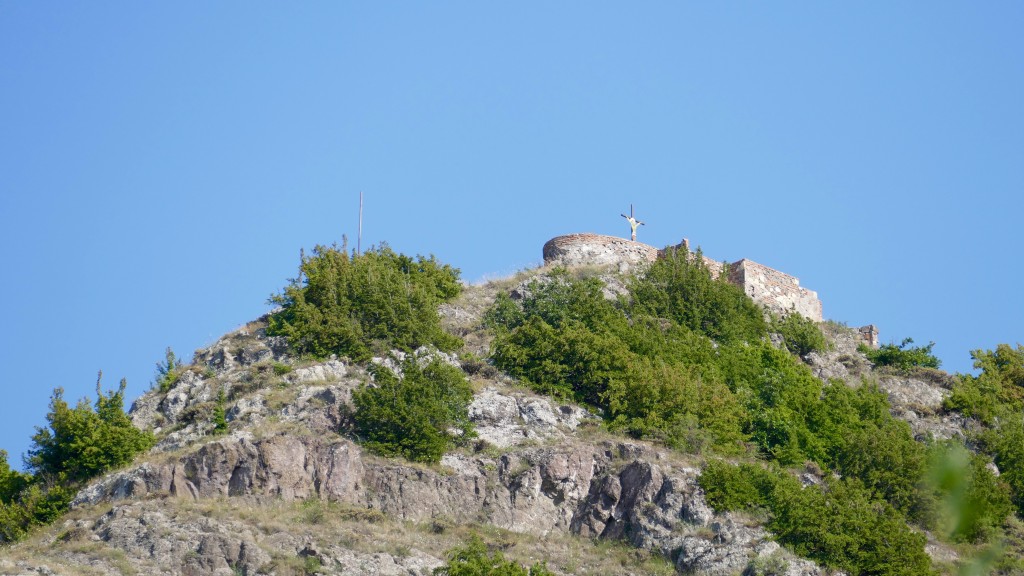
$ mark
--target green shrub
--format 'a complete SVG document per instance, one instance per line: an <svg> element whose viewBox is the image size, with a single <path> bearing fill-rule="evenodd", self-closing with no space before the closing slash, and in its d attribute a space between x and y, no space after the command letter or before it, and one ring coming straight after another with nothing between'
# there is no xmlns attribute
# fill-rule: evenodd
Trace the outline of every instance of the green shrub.
<svg viewBox="0 0 1024 576"><path fill-rule="evenodd" d="M1020 414L1007 414L994 425L981 433L978 438L985 453L991 455L1000 473L999 479L1009 487L1012 501L1019 516L1024 518L1024 417Z"/></svg>
<svg viewBox="0 0 1024 576"><path fill-rule="evenodd" d="M823 462L826 451L810 425L819 407L823 384L800 361L788 353L763 342L752 345L744 344L720 346L718 350L718 365L728 386L745 404L744 430L764 453L784 464L796 464L808 459Z"/></svg>
<svg viewBox="0 0 1024 576"><path fill-rule="evenodd" d="M988 457L972 453L960 444L950 443L935 446L930 456L930 481L944 506L936 526L955 541L981 543L989 540L996 535L1006 519L1013 511L1009 487L987 467Z"/></svg>
<svg viewBox="0 0 1024 576"><path fill-rule="evenodd" d="M783 317L773 316L769 329L782 337L784 346L792 353L798 356L803 357L812 352L826 350L828 346L827 340L816 322L799 314L794 312Z"/></svg>
<svg viewBox="0 0 1024 576"><path fill-rule="evenodd" d="M777 483L771 498L771 519L768 526L782 542L799 554L850 574L905 575L932 575L929 558L924 549L927 537L909 529L902 515L884 501L876 499L854 479L826 479L822 485L803 488L795 479L788 477Z"/></svg>
<svg viewBox="0 0 1024 576"><path fill-rule="evenodd" d="M761 508L767 509L770 503L770 497L778 480L778 473L770 471L760 466L749 464L734 465L718 460L711 460L706 464L698 480L701 487L705 492L708 503L717 511L755 510Z"/></svg>
<svg viewBox="0 0 1024 576"><path fill-rule="evenodd" d="M604 393L613 379L626 377L628 367L637 359L620 339L604 330L594 331L578 320L569 320L558 326L553 326L539 316L533 316L522 325L505 335L496 337L492 354L495 365L512 375L521 378L536 391L564 398L571 398L602 407Z"/></svg>
<svg viewBox="0 0 1024 576"><path fill-rule="evenodd" d="M862 344L859 348L875 366L890 366L902 371L908 371L916 367L939 368L941 364L940 360L931 353L934 341L925 346L910 346L913 342L913 338L905 338L899 345L891 344L885 344L876 349L872 349Z"/></svg>
<svg viewBox="0 0 1024 576"><path fill-rule="evenodd" d="M431 573L435 576L555 576L543 563L535 564L528 569L512 561L506 560L500 550L489 550L487 545L478 536L473 536L465 546L454 548L448 552L448 562L443 566L437 568Z"/></svg>
<svg viewBox="0 0 1024 576"><path fill-rule="evenodd" d="M692 254L687 251L666 250L666 255L658 259L639 277L630 286L633 299L633 314L667 318L698 333L703 334L720 343L744 341L755 342L767 335L767 327L762 309L740 289L727 281L727 270L713 280L700 250Z"/></svg>
<svg viewBox="0 0 1024 576"><path fill-rule="evenodd" d="M904 575L931 574L930 561L924 550L925 537L909 529L900 513L883 501L877 499L855 479L825 479L822 485L804 487L785 471L769 470L750 464L735 466L722 462L709 462L698 481L707 494L708 502L717 510L766 510L769 516L768 526L781 542L799 554L850 574Z"/></svg>
<svg viewBox="0 0 1024 576"><path fill-rule="evenodd" d="M958 375L952 393L943 406L947 409L960 412L966 416L977 418L983 425L982 430L973 436L984 452L992 458L1000 471L999 480L1009 487L1012 501L1019 515L1024 518L1024 415L1024 347L1018 344L1016 348L1000 343L995 350L974 350L971 354L974 359L974 368L981 370L977 376L966 374Z"/></svg>
<svg viewBox="0 0 1024 576"><path fill-rule="evenodd" d="M67 484L64 478L59 477L46 484L37 477L8 503L0 503L0 543L14 542L24 537L33 527L49 524L66 512L76 492L75 487Z"/></svg>
<svg viewBox="0 0 1024 576"><path fill-rule="evenodd" d="M281 306L282 310L270 316L268 334L286 336L294 351L323 358L335 354L359 361L367 360L375 350L394 348L409 351L424 345L432 345L443 350L452 350L461 345L461 340L443 331L436 307L460 294L459 270L422 256L415 259L394 252L385 245L351 256L336 247L316 246L312 256L301 261L299 278L292 280L282 293L271 297L270 302Z"/></svg>
<svg viewBox="0 0 1024 576"><path fill-rule="evenodd" d="M162 393L168 392L179 380L183 371L183 365L178 357L177 358L171 347L167 347L165 353L165 360L156 364L157 371L155 385L158 390Z"/></svg>
<svg viewBox="0 0 1024 576"><path fill-rule="evenodd" d="M383 366L372 367L375 384L362 386L353 392L353 400L356 410L353 417L356 433L367 448L388 456L401 456L413 461L438 462L445 451L455 443L467 440L474 435L468 415L468 407L474 393L462 371L436 359L422 368L411 354L401 365L402 378Z"/></svg>
<svg viewBox="0 0 1024 576"><path fill-rule="evenodd" d="M33 476L15 470L11 470L8 461L8 453L4 450L0 450L0 503L7 504L11 503L16 496L31 482Z"/></svg>
<svg viewBox="0 0 1024 576"><path fill-rule="evenodd" d="M150 448L155 442L153 434L136 429L122 408L126 382L122 380L118 391L101 392L101 372L97 382L97 399L93 407L84 398L73 409L64 401L62 388L54 390L47 419L48 428L37 427L26 463L34 475L9 470L6 452L0 450L0 542L11 542L21 538L34 526L50 523L66 511L73 497L83 482L108 470L131 462L135 455Z"/></svg>
<svg viewBox="0 0 1024 576"><path fill-rule="evenodd" d="M218 393L212 415L211 420L214 425L213 434L225 434L228 430L228 424L226 418L225 406L226 402L226 396L224 391L222 388Z"/></svg>
<svg viewBox="0 0 1024 576"><path fill-rule="evenodd" d="M501 295L487 314L487 323L497 331L491 355L496 366L521 379L538 392L576 400L601 408L612 428L624 430L634 436L658 439L669 445L696 453L712 445L725 452L737 452L746 438L741 431L742 405L712 370L700 365L714 361L713 342L687 329L646 317L628 318L620 305L603 297L603 283L595 278L576 279L559 270L544 279L532 282L525 288L526 295L519 304Z"/></svg>
<svg viewBox="0 0 1024 576"><path fill-rule="evenodd" d="M737 453L741 451L746 437L741 430L745 412L737 396L720 380L702 378L695 369L645 357L632 362L623 378L610 378L604 393L604 400L608 407L610 428L625 430L634 437L659 439L669 446L698 454L711 447L722 453Z"/></svg>
<svg viewBox="0 0 1024 576"><path fill-rule="evenodd" d="M56 388L51 399L47 428L38 427L32 438L33 446L29 451L28 466L35 474L50 477L64 476L69 483L85 480L132 461L135 455L149 449L155 442L153 434L136 429L122 408L126 381L122 379L118 391L103 392L98 378L97 383L97 399L93 407L84 398L72 409L63 398L63 388Z"/></svg>
<svg viewBox="0 0 1024 576"><path fill-rule="evenodd" d="M946 409L958 411L967 416L977 418L987 424L992 424L999 418L1012 413L1019 413L1024 407L1024 346L1018 345L1016 349L1006 344L999 344L995 350L976 350L971 352L975 368L981 371L977 376L966 374L959 374L952 393L944 405Z"/></svg>

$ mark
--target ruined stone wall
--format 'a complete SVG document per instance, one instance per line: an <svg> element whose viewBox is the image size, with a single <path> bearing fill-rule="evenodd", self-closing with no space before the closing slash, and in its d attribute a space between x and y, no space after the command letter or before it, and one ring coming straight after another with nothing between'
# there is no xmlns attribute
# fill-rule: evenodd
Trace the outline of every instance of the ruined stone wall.
<svg viewBox="0 0 1024 576"><path fill-rule="evenodd" d="M747 295L773 312L784 314L794 311L817 322L822 322L822 305L815 291L800 287L798 279L794 277L747 259L743 259L729 266L729 281L743 288Z"/></svg>
<svg viewBox="0 0 1024 576"><path fill-rule="evenodd" d="M593 265L614 267L623 272L654 261L663 253L652 246L617 237L587 233L554 237L543 246L544 263L568 266L578 266ZM729 281L740 287L756 302L773 312L780 314L787 314L794 311L817 322L822 322L822 306L816 292L801 287L797 278L749 260L743 259L728 265ZM726 270L725 264L704 256L704 262L715 279ZM682 243L666 250L689 250L689 242L684 239Z"/></svg>
<svg viewBox="0 0 1024 576"><path fill-rule="evenodd" d="M658 250L652 246L618 237L586 233L554 237L543 246L543 255L545 264L557 264L565 266L597 265L615 267L621 271L632 269L638 265L652 262L657 258Z"/></svg>

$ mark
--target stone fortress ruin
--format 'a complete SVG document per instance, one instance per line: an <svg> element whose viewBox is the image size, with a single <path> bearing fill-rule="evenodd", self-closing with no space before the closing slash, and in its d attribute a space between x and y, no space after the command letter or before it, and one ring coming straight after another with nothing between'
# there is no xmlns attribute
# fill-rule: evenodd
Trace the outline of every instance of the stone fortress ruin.
<svg viewBox="0 0 1024 576"><path fill-rule="evenodd" d="M747 295L770 311L780 314L798 313L817 322L823 321L822 304L816 292L802 287L797 278L748 259L742 259L729 264L715 261L705 256L704 261L713 276L717 278L725 271L730 282L742 288ZM664 252L644 243L611 236L583 233L559 236L551 239L543 247L544 264L562 265L568 267L586 265L610 266L624 272L655 260ZM689 249L688 240L684 239L680 245L665 250Z"/></svg>

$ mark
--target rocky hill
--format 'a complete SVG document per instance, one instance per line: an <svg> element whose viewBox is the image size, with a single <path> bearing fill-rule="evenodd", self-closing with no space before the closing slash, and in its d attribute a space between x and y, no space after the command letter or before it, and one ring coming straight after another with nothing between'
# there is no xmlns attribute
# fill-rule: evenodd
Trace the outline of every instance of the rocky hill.
<svg viewBox="0 0 1024 576"><path fill-rule="evenodd" d="M136 426L156 432L157 445L130 465L93 481L75 496L70 512L54 524L0 551L0 574L428 574L446 561L445 552L476 534L523 565L543 560L556 574L826 574L831 572L779 545L760 514L714 511L699 483L705 458L608 431L594 409L536 394L485 361L492 342L482 318L499 293L523 291L526 277L545 273L544 268L515 278L466 287L457 299L439 308L444 328L466 342L459 355L423 348L411 353L422 360L439 359L464 371L475 390L469 413L478 437L470 444L446 453L439 464L424 464L374 455L356 443L351 432L352 391L373 380L372 365L397 366L406 354L398 351L358 364L344 358L313 360L293 354L283 336L267 336L267 317L257 319L198 352L168 391L152 390L136 400L129 414ZM864 377L875 379L888 394L894 414L908 422L919 438L964 436L965 420L940 410L952 379L938 371L910 376L875 369L857 347L856 331L826 324L831 348L804 358L817 377L860 385ZM956 551L932 538L927 551L940 562L956 560ZM620 277L604 275L609 298L623 291ZM821 482L821 472L810 465L800 478L807 485ZM223 408L228 431L215 434L214 411Z"/></svg>

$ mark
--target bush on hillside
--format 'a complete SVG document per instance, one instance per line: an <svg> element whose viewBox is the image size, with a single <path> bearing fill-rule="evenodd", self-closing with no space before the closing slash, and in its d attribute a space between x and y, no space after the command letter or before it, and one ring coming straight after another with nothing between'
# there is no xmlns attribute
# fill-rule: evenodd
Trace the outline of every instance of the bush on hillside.
<svg viewBox="0 0 1024 576"><path fill-rule="evenodd" d="M872 349L864 345L859 346L860 351L864 353L871 362L877 366L888 366L905 372L917 367L932 368L936 369L940 367L941 362L932 352L934 341L925 346L910 346L914 343L912 338L905 338L899 345L891 344L885 344L876 349Z"/></svg>
<svg viewBox="0 0 1024 576"><path fill-rule="evenodd" d="M1012 501L1019 515L1024 518L1024 413L1024 347L1018 344L1015 348L1006 344L999 344L995 350L975 350L971 354L974 359L974 368L981 370L977 376L966 374L958 375L952 393L943 406L948 410L957 411L967 416L978 419L983 425L983 429L972 438L980 444L983 451L993 459L1000 472L1000 481L1005 483L1010 489Z"/></svg>
<svg viewBox="0 0 1024 576"><path fill-rule="evenodd" d="M500 294L485 320L497 332L491 355L496 366L519 378L538 392L587 403L603 410L611 427L629 432L632 436L659 439L672 446L697 453L710 444L728 452L738 452L745 438L740 429L742 405L707 366L714 361L714 343L682 326L665 325L650 317L628 317L621 304L605 298L600 279L573 279L563 271L556 271L547 278L528 283L520 303Z"/></svg>
<svg viewBox="0 0 1024 576"><path fill-rule="evenodd" d="M7 504L13 501L14 497L24 489L31 481L31 475L20 472L16 470L11 470L8 460L8 453L4 450L0 450L0 503Z"/></svg>
<svg viewBox="0 0 1024 576"><path fill-rule="evenodd" d="M353 392L355 430L362 443L370 449L387 456L401 456L413 461L438 462L446 451L456 443L466 441L474 435L467 411L474 393L462 370L435 359L422 368L416 358L410 355L401 365L401 378L383 366L372 367L375 383L362 386Z"/></svg>
<svg viewBox="0 0 1024 576"><path fill-rule="evenodd" d="M51 478L64 477L69 482L78 482L131 462L136 455L150 448L155 442L153 434L136 429L122 407L126 381L122 379L118 390L103 393L99 378L97 384L97 399L93 407L84 398L72 409L63 398L63 388L57 388L51 397L50 411L47 415L48 428L39 427L33 436L27 464L36 475Z"/></svg>
<svg viewBox="0 0 1024 576"><path fill-rule="evenodd" d="M765 510L769 516L768 526L780 541L800 555L814 559L829 567L852 574L903 575L931 575L930 560L924 550L925 537L909 529L900 513L884 502L876 499L854 479L838 479L826 478L822 485L803 487L798 480L784 471L768 470L756 465L746 464L735 466L718 460L707 463L699 481L707 495L708 501L716 510Z"/></svg>
<svg viewBox="0 0 1024 576"><path fill-rule="evenodd" d="M12 471L8 465L6 452L0 451L0 542L10 542L20 539L34 526L50 523L66 511L73 497L83 482L111 469L130 463L137 454L150 448L155 442L153 434L136 429L122 408L126 382L122 380L118 391L103 392L98 378L95 406L83 399L72 409L63 398L63 390L59 388L54 391L47 416L48 428L37 427L26 463L33 474Z"/></svg>
<svg viewBox="0 0 1024 576"><path fill-rule="evenodd" d="M512 561L505 560L503 553L499 550L490 550L487 545L478 536L474 536L465 545L448 551L448 562L431 573L435 576L553 576L554 574L542 563L535 564L528 569Z"/></svg>
<svg viewBox="0 0 1024 576"><path fill-rule="evenodd" d="M974 368L981 371L978 375L963 374L959 375L950 396L945 403L945 409L958 411L967 416L977 418L986 424L992 424L999 418L1014 413L1019 413L1024 407L1024 346L1018 345L1016 349L1006 344L999 344L995 350L977 350L970 352L974 362Z"/></svg>
<svg viewBox="0 0 1024 576"><path fill-rule="evenodd" d="M762 309L739 288L727 281L727 271L713 280L700 250L693 254L685 250L666 250L664 257L659 258L640 276L630 286L633 299L632 315L643 315L670 319L719 343L746 341L754 343L767 335L767 327Z"/></svg>
<svg viewBox="0 0 1024 576"><path fill-rule="evenodd" d="M166 393L178 382L183 372L183 365L180 359L176 356L171 347L167 347L165 351L165 361L156 363L156 377L154 385L161 393Z"/></svg>
<svg viewBox="0 0 1024 576"><path fill-rule="evenodd" d="M396 253L385 245L359 254L350 255L337 247L316 246L311 257L303 257L298 278L292 280L282 293L272 296L270 302L281 306L282 310L270 316L268 334L285 336L295 351L317 357L326 357L335 354L359 361L368 360L373 352L394 348L408 352L427 344L449 352L461 345L461 340L443 331L437 311L438 305L454 298L460 293L459 271L430 257L413 258Z"/></svg>
<svg viewBox="0 0 1024 576"><path fill-rule="evenodd" d="M60 478L47 483L35 477L32 482L24 488L9 502L0 503L0 543L14 542L26 536L33 527L49 524L66 512L77 490L73 486L61 482Z"/></svg>
<svg viewBox="0 0 1024 576"><path fill-rule="evenodd" d="M983 455L973 453L960 444L951 442L933 446L929 459L929 481L934 487L943 506L936 526L955 541L980 543L990 540L998 534L999 529L1013 510L1008 486L988 468L989 459Z"/></svg>
<svg viewBox="0 0 1024 576"><path fill-rule="evenodd" d="M782 338L784 346L792 353L798 356L803 357L812 352L827 350L828 343L824 335L816 322L798 313L794 312L783 317L773 316L770 325L770 331L779 334Z"/></svg>

